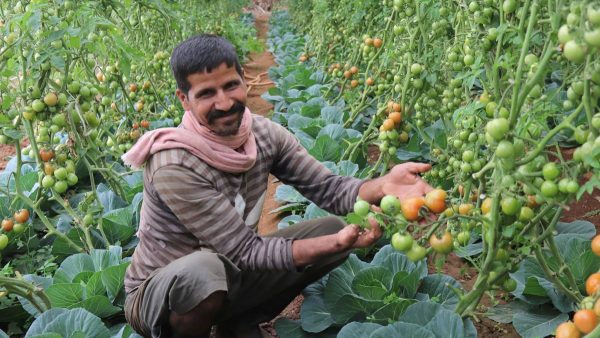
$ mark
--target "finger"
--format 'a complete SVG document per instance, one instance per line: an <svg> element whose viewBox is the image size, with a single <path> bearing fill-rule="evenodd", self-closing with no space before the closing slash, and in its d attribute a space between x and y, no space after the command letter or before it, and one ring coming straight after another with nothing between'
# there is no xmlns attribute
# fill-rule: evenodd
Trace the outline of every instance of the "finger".
<svg viewBox="0 0 600 338"><path fill-rule="evenodd" d="M429 171L432 167L431 164L425 163L412 162L408 162L405 167L409 172L414 173L421 173Z"/></svg>
<svg viewBox="0 0 600 338"><path fill-rule="evenodd" d="M382 209L379 206L375 205L371 205L371 210L375 212L382 213Z"/></svg>
<svg viewBox="0 0 600 338"><path fill-rule="evenodd" d="M368 221L371 226L370 231L374 234L376 238L379 238L381 236L382 232L381 226L379 224L376 219L372 218L369 218Z"/></svg>

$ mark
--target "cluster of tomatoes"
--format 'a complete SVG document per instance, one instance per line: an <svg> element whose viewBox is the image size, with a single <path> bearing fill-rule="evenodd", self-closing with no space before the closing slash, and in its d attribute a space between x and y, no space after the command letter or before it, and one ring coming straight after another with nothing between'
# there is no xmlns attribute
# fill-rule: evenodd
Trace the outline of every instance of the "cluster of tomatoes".
<svg viewBox="0 0 600 338"><path fill-rule="evenodd" d="M600 316L600 271L592 274L587 278L585 286L588 297L583 300L580 305L580 309L575 312L572 321L565 322L559 325L555 332L556 338L579 338L583 334L587 334L591 332L597 327ZM596 235L591 242L591 248L595 255L600 256L600 235Z"/></svg>
<svg viewBox="0 0 600 338"><path fill-rule="evenodd" d="M383 121L379 128L379 142L380 140L379 148L382 153L388 153L392 156L395 155L397 149L402 143L406 143L409 138L408 132L410 127L407 123L402 123L402 109L400 104L394 101L390 101L385 112L388 113L384 117Z"/></svg>
<svg viewBox="0 0 600 338"><path fill-rule="evenodd" d="M7 234L11 232L16 234L20 234L24 232L27 228L30 215L28 209L22 209L15 212L12 218L6 218L2 220L1 224L1 228L2 232L0 235L0 250L4 250L8 246L9 242L9 238Z"/></svg>
<svg viewBox="0 0 600 338"><path fill-rule="evenodd" d="M571 6L571 10L567 17L566 24L562 25L558 32L558 39L562 46L564 57L573 62L578 63L582 63L591 49L600 48L600 9L595 8L591 3L587 8L582 8L580 3L575 3ZM585 11L585 22L582 22L582 11Z"/></svg>
<svg viewBox="0 0 600 338"><path fill-rule="evenodd" d="M441 189L434 189L423 197L417 197L409 198L401 202L396 196L390 195L384 196L380 202L380 208L385 221L390 225L389 229L393 229L394 232L391 239L391 244L395 249L406 253L407 257L413 261L418 261L424 258L427 254L427 249L422 245L409 233L407 228L408 222L418 221L422 216L424 206L428 212L439 214L446 210L446 199L447 195L445 191ZM429 243L432 251L442 254L447 254L452 251L454 244L454 239L452 234L447 229L439 232L440 236L434 232L429 238ZM369 203L363 200L358 200L354 206L354 213L359 216L364 218L369 217L371 207Z"/></svg>

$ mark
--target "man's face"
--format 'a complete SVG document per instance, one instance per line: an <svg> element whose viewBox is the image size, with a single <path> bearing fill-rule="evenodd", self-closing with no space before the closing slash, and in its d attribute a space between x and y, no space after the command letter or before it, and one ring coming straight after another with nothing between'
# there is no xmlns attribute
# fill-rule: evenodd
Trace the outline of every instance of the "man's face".
<svg viewBox="0 0 600 338"><path fill-rule="evenodd" d="M190 110L202 124L206 126L220 136L230 136L236 134L240 126L245 107L247 96L247 88L243 79L237 72L234 66L229 67L224 63L210 72L197 73L189 75L187 79L191 86L187 95L178 88L176 93L182 104L185 110Z"/></svg>

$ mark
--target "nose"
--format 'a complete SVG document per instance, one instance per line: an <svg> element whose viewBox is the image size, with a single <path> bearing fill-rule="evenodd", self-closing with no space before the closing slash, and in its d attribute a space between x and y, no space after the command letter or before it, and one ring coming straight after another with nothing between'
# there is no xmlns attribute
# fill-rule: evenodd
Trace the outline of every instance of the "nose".
<svg viewBox="0 0 600 338"><path fill-rule="evenodd" d="M228 111L233 105L234 104L234 100L227 95L225 91L221 90L220 89L215 97L214 108L218 110L224 111Z"/></svg>

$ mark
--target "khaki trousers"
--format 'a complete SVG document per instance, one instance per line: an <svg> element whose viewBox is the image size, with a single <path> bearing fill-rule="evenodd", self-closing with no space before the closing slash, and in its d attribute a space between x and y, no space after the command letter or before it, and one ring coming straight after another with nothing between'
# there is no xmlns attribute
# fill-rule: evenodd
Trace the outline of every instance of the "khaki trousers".
<svg viewBox="0 0 600 338"><path fill-rule="evenodd" d="M241 270L224 256L214 252L201 250L177 259L166 266L155 271L137 288L127 295L125 306L125 315L129 323L137 332L145 337L170 337L169 316L171 310L181 314L189 312L208 296L217 291L227 291L227 305L216 324L224 327L233 332L250 328L275 317L307 286L316 281L344 262L349 255L349 251L326 257L315 263L297 271L249 271ZM265 237L279 237L299 239L311 238L336 233L344 227L345 223L337 217L331 216L295 224Z"/></svg>

